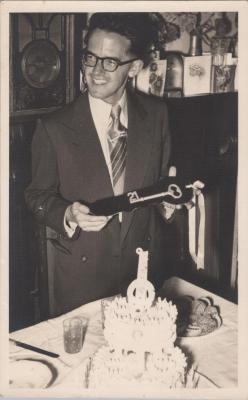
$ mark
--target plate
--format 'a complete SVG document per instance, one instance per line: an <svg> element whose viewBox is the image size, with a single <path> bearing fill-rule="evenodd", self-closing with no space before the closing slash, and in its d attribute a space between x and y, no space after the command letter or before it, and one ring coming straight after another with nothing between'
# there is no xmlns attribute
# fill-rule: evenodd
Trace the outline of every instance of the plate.
<svg viewBox="0 0 248 400"><path fill-rule="evenodd" d="M56 368L50 363L47 360L38 358L30 357L16 357L10 361L9 374L9 385L11 389L20 388L47 388L51 386L54 382L58 376L58 372Z"/></svg>
<svg viewBox="0 0 248 400"><path fill-rule="evenodd" d="M176 323L177 327L177 336L181 338L186 337L200 337L205 336L217 330L222 324L222 319L220 314L220 310L218 306L214 305L213 299L209 297L202 297L196 299L190 296L181 296L173 300L173 302L176 306L178 311L178 315Z"/></svg>

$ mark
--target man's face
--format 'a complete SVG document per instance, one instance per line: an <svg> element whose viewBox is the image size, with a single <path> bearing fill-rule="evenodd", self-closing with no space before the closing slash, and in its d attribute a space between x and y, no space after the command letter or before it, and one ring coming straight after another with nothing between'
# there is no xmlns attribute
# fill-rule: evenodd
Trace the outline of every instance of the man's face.
<svg viewBox="0 0 248 400"><path fill-rule="evenodd" d="M113 72L105 71L102 67L101 62L99 59L95 67L89 67L85 66L85 77L89 92L93 97L101 99L108 103L113 104L119 100L123 93L128 77L132 77L135 75L134 68L134 62L120 66ZM130 45L130 41L125 37L116 33L103 31L105 30L96 29L90 36L87 47L88 51L99 57L104 57L117 58L121 61L126 61L135 57L131 55L129 51Z"/></svg>

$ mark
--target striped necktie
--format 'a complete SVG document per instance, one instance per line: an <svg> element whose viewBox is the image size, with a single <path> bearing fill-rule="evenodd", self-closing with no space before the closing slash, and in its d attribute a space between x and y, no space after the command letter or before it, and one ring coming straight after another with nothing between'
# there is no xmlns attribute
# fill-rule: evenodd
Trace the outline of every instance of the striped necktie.
<svg viewBox="0 0 248 400"><path fill-rule="evenodd" d="M112 107L110 115L111 119L111 123L107 132L108 138L108 142L110 154L111 167L112 171L112 177L114 193L119 194L123 193L124 183L124 176L126 160L127 140L127 129L121 124L120 119L121 107L118 103Z"/></svg>

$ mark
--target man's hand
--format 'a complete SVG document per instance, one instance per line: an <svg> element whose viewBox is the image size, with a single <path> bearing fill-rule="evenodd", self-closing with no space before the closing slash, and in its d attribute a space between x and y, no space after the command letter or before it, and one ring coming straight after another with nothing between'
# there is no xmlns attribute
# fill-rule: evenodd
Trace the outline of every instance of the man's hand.
<svg viewBox="0 0 248 400"><path fill-rule="evenodd" d="M178 208L178 206L163 201L160 205L159 208L162 215L166 220L168 220L172 217L174 213L176 208ZM177 172L175 166L171 166L169 170L168 176L173 177L173 176L175 177Z"/></svg>
<svg viewBox="0 0 248 400"><path fill-rule="evenodd" d="M107 223L111 217L90 215L90 209L86 206L78 202L74 202L66 211L66 215L65 215L67 223L71 224L70 223L70 222L75 223L83 230L88 232L91 231L100 231Z"/></svg>
<svg viewBox="0 0 248 400"><path fill-rule="evenodd" d="M163 216L166 220L169 220L173 215L176 209L181 209L184 205L188 210L195 206L195 205L192 199L190 202L184 204L176 205L171 204L164 201L161 203L160 207L160 211ZM192 187L194 196L195 195L199 195L204 187L204 183L198 180L199 181L196 181L192 184L187 187ZM168 175L172 177L172 176L176 176L177 171L175 166L171 166L169 170L169 171Z"/></svg>

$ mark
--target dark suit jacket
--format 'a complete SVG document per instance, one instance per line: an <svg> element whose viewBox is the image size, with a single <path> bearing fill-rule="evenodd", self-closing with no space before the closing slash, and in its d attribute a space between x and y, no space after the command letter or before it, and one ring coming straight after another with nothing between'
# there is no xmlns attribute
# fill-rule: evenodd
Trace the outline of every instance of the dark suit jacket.
<svg viewBox="0 0 248 400"><path fill-rule="evenodd" d="M163 222L155 207L151 206L123 214L123 223L119 223L118 217L114 217L100 232L82 232L69 240L63 226L64 213L68 205L75 201L92 202L98 199L114 195L107 167L91 114L87 94L83 94L62 110L49 115L39 121L33 140L32 182L26 190L26 201L40 222L47 225L57 232L59 245L56 249L55 282L55 296L63 313L82 304L123 291L137 275L138 257L135 250L138 246L149 250L149 279L156 283L162 276L166 269L165 254L166 245L163 240L162 228ZM161 176L167 176L167 167L170 151L170 140L168 124L167 109L164 103L144 95L128 93L128 147L126 167L125 191L143 187L157 182Z"/></svg>

